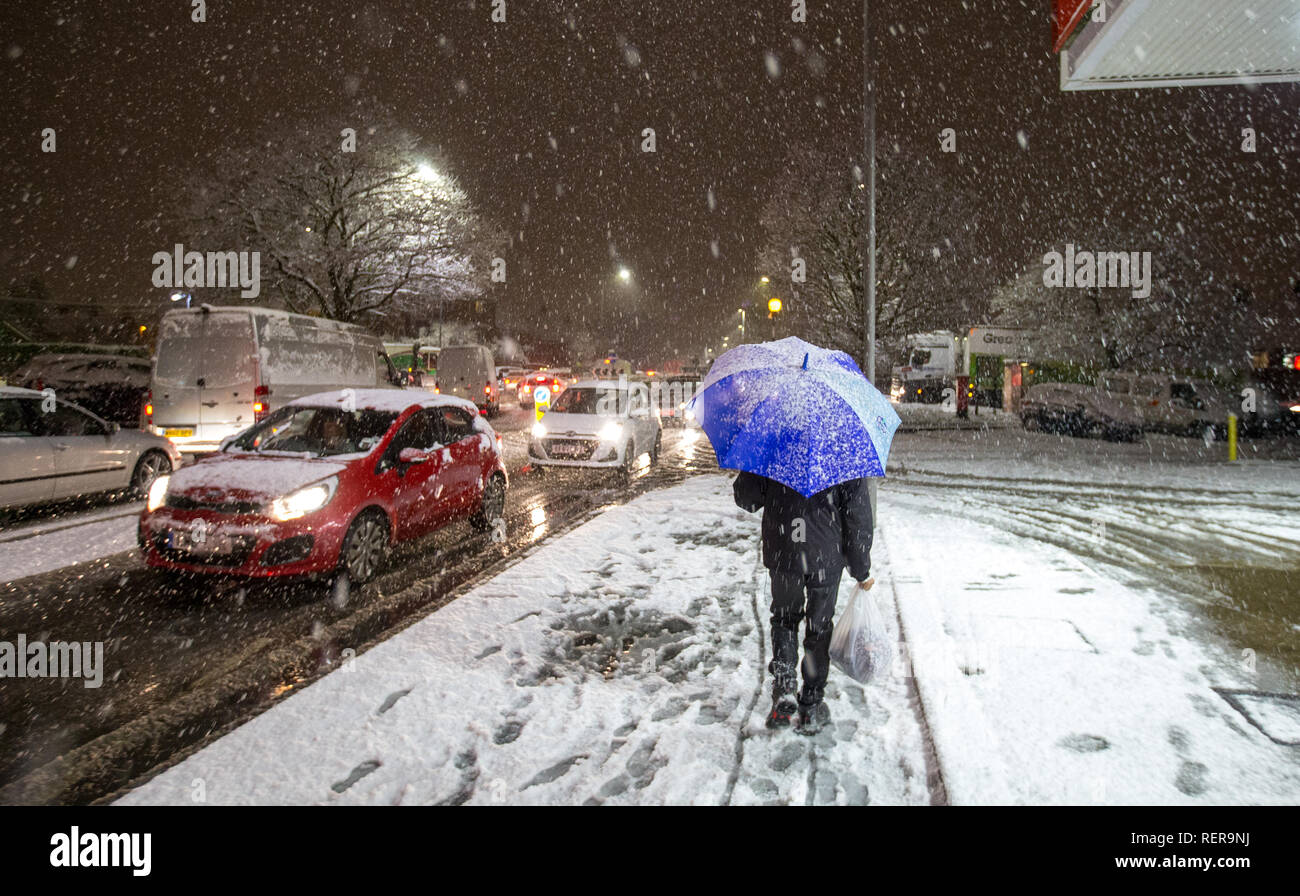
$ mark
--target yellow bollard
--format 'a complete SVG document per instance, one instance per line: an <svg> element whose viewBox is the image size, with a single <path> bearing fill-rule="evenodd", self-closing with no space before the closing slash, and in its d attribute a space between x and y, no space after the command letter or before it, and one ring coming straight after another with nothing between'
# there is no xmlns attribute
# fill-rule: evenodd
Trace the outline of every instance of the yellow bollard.
<svg viewBox="0 0 1300 896"><path fill-rule="evenodd" d="M1238 459L1237 446L1237 427L1238 419L1235 414L1230 413L1228 416L1228 461L1235 461Z"/></svg>

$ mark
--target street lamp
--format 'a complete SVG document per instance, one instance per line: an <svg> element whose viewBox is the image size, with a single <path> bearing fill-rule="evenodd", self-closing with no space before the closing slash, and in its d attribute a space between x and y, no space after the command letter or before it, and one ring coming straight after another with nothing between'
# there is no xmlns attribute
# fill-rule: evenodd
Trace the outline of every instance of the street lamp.
<svg viewBox="0 0 1300 896"><path fill-rule="evenodd" d="M769 317L773 317L782 311L782 303L780 299L776 297L773 297L768 301Z"/></svg>
<svg viewBox="0 0 1300 896"><path fill-rule="evenodd" d="M630 282L631 278L631 271L626 267L621 267L618 272L618 278L625 283Z"/></svg>
<svg viewBox="0 0 1300 896"><path fill-rule="evenodd" d="M170 301L175 302L181 301L183 299L185 302L185 306L187 309L191 307L192 295L184 292L175 292L170 295Z"/></svg>
<svg viewBox="0 0 1300 896"><path fill-rule="evenodd" d="M745 335L746 313L744 307L738 309L741 320L739 328L741 332L741 341L745 341Z"/></svg>

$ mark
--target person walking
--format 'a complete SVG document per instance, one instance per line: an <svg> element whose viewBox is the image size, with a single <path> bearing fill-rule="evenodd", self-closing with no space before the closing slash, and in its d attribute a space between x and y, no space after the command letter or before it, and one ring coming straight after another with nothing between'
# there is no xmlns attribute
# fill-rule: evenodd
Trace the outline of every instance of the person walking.
<svg viewBox="0 0 1300 896"><path fill-rule="evenodd" d="M773 656L768 668L773 676L772 707L766 723L770 729L794 725L797 733L812 736L830 723L830 712L823 699L830 666L829 648L839 584L845 567L863 590L869 590L875 582L870 576L873 521L867 479L851 479L824 489L808 497L778 481L750 472L740 472L733 484L735 503L747 512L762 510L761 536L762 558L771 580L771 637ZM803 663L799 663L799 622L805 621ZM802 672L802 688L799 684L796 668Z"/></svg>
<svg viewBox="0 0 1300 896"><path fill-rule="evenodd" d="M842 351L821 348L794 336L771 342L736 346L716 359L685 411L707 435L721 469L739 471L733 485L736 504L750 512L762 509L762 554L771 576L773 705L767 721L769 728L795 724L799 733L814 734L829 722L830 712L823 700L829 669L833 617L840 579L846 566L863 590L869 590L873 521L868 478L884 478L893 437L901 422L890 401L873 386L852 358ZM806 619L803 661L799 663L799 623ZM802 670L802 689L798 689L797 668Z"/></svg>

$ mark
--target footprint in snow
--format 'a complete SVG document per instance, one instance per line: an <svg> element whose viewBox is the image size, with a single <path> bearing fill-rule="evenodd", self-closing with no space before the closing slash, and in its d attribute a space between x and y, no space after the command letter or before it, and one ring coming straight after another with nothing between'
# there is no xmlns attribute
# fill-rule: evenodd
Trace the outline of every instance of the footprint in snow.
<svg viewBox="0 0 1300 896"><path fill-rule="evenodd" d="M504 745L516 741L525 726L525 722L518 720L508 720L498 727L493 736L493 742L497 745Z"/></svg>
<svg viewBox="0 0 1300 896"><path fill-rule="evenodd" d="M1087 734L1074 734L1062 738L1057 742L1058 746L1080 753L1100 752L1109 748L1110 744L1104 737Z"/></svg>
<svg viewBox="0 0 1300 896"><path fill-rule="evenodd" d="M373 772L381 766L380 762L374 760L370 760L360 764L353 769L346 779L331 785L331 789L335 792L340 794L346 791L358 781Z"/></svg>
<svg viewBox="0 0 1300 896"><path fill-rule="evenodd" d="M626 792L631 785L632 781L631 777L626 774L621 774L602 785L598 793L598 797L602 799L620 795Z"/></svg>
<svg viewBox="0 0 1300 896"><path fill-rule="evenodd" d="M582 760L587 758L587 754L580 754L564 760L540 772L524 785L520 790L525 790L538 785L550 783L562 777L570 771L575 764Z"/></svg>
<svg viewBox="0 0 1300 896"><path fill-rule="evenodd" d="M1175 785L1179 791L1188 796L1198 796L1204 793L1208 788L1207 779L1209 768L1200 762L1184 761L1181 766L1175 781Z"/></svg>
<svg viewBox="0 0 1300 896"><path fill-rule="evenodd" d="M788 769L799 759L804 755L804 747L801 743L787 742L772 758L769 764L773 771L784 772Z"/></svg>
<svg viewBox="0 0 1300 896"><path fill-rule="evenodd" d="M377 714L384 714L403 697L409 694L412 689L408 688L393 693L388 695L377 711Z"/></svg>

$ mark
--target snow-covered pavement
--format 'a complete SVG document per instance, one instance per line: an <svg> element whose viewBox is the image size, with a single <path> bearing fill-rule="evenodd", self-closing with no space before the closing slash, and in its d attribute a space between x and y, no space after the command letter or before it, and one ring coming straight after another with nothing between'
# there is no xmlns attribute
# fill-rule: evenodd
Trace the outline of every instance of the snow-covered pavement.
<svg viewBox="0 0 1300 896"><path fill-rule="evenodd" d="M1179 601L1153 586L1062 546L1021 536L888 481L881 490L876 595L906 644L892 676L864 688L833 672L828 696L836 724L812 740L762 728L767 699L766 575L757 564L757 519L733 507L728 476L710 474L616 507L540 548L500 574L128 794L121 803L276 803L928 803L944 797L955 803L1292 803L1300 800L1296 703L1257 694L1250 663L1182 619Z"/></svg>

